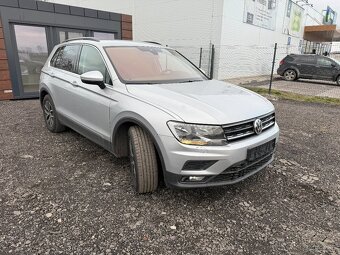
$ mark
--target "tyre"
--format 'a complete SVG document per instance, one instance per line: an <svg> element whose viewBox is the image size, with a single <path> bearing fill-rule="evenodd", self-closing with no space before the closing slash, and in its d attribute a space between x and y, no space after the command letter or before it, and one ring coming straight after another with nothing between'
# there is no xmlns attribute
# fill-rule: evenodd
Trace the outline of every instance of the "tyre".
<svg viewBox="0 0 340 255"><path fill-rule="evenodd" d="M54 133L58 133L63 131L65 130L65 126L60 123L52 98L48 95L46 95L43 100L42 106L45 123L48 130Z"/></svg>
<svg viewBox="0 0 340 255"><path fill-rule="evenodd" d="M289 69L285 71L283 76L286 81L293 81L297 79L297 72L295 70Z"/></svg>
<svg viewBox="0 0 340 255"><path fill-rule="evenodd" d="M340 75L339 75L336 80L337 85L340 86Z"/></svg>
<svg viewBox="0 0 340 255"><path fill-rule="evenodd" d="M157 158L155 148L151 139L149 135L141 128L137 126L130 127L128 132L129 146L129 150L130 166L132 178L132 183L134 188L137 193L147 193L152 192L156 190L158 185L158 173Z"/></svg>

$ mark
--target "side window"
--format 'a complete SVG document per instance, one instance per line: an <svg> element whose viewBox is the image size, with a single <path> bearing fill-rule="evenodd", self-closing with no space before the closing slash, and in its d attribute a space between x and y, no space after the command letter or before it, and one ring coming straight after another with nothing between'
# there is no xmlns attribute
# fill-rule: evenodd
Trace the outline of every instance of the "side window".
<svg viewBox="0 0 340 255"><path fill-rule="evenodd" d="M54 61L54 67L71 72L75 72L76 63L77 59L78 52L80 47L79 45L67 45L60 49L60 51L57 55Z"/></svg>
<svg viewBox="0 0 340 255"><path fill-rule="evenodd" d="M109 74L101 55L97 49L91 46L84 45L82 48L80 57L79 61L78 72L80 75L87 72L92 71L97 71L101 72L104 78L104 83L112 85L112 82Z"/></svg>
<svg viewBox="0 0 340 255"><path fill-rule="evenodd" d="M61 47L57 49L55 53L51 59L50 64L51 66L55 67L55 65L56 59L57 59L60 52L61 51L62 51L64 47Z"/></svg>
<svg viewBox="0 0 340 255"><path fill-rule="evenodd" d="M288 62L293 62L294 60L295 59L291 56L286 56L285 61Z"/></svg>
<svg viewBox="0 0 340 255"><path fill-rule="evenodd" d="M301 62L303 63L310 64L315 64L316 60L315 61L315 56L304 56L301 58Z"/></svg>
<svg viewBox="0 0 340 255"><path fill-rule="evenodd" d="M320 57L318 57L317 60L317 65L325 66L330 67L332 66L333 62L330 60L326 58Z"/></svg>

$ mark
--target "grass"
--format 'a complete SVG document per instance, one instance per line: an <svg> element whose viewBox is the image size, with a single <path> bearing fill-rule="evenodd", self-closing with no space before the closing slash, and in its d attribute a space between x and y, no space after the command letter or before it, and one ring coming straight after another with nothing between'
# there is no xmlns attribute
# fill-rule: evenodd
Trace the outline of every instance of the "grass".
<svg viewBox="0 0 340 255"><path fill-rule="evenodd" d="M334 98L325 97L311 96L307 96L290 92L279 91L277 90L272 90L270 95L281 99L292 100L301 102L320 103L338 105L340 105L340 99ZM268 91L268 89L255 87L246 86L245 88L255 92L264 96L269 96Z"/></svg>

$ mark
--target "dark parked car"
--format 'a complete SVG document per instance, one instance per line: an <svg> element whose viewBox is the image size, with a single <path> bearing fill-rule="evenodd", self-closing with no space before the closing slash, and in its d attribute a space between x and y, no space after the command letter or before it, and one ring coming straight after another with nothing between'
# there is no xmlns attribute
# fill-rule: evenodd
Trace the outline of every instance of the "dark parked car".
<svg viewBox="0 0 340 255"><path fill-rule="evenodd" d="M340 85L340 62L334 59L328 57L316 55L307 54L301 55L292 54L287 56L282 60L281 59L280 65L277 71L278 74L284 77L285 80L290 81L296 80L300 78L310 79L327 80L331 80L337 82L338 85Z"/></svg>

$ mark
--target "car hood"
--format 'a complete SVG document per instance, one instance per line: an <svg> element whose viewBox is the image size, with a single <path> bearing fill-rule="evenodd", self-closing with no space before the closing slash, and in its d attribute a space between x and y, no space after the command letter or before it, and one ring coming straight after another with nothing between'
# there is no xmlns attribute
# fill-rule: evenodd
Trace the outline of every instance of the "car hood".
<svg viewBox="0 0 340 255"><path fill-rule="evenodd" d="M237 122L257 117L268 113L274 110L273 105L265 98L255 93L235 85L215 80L202 81L187 83L161 84L153 85L126 85L129 93L144 101L170 112L179 117L184 121L190 123L219 124L225 124Z"/></svg>

